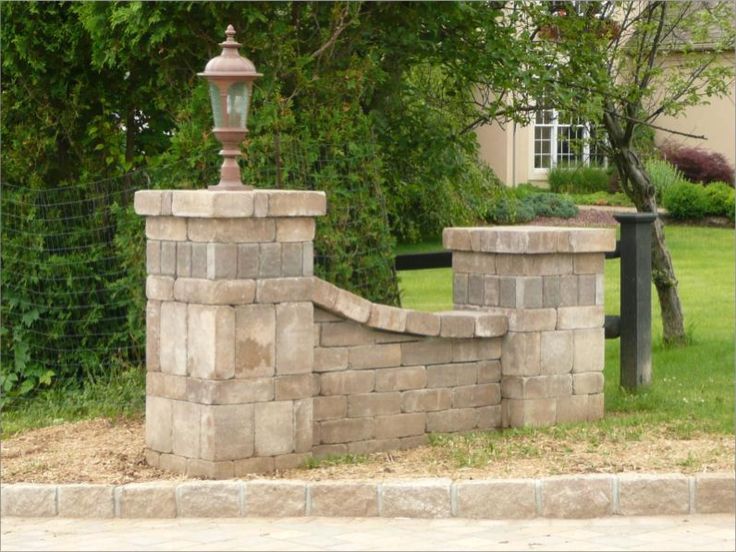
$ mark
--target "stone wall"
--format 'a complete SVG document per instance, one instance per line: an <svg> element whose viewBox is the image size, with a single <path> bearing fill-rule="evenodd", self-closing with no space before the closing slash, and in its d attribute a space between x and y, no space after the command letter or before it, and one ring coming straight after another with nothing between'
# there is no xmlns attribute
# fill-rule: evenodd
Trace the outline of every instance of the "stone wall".
<svg viewBox="0 0 736 552"><path fill-rule="evenodd" d="M326 213L325 195L320 192L254 190L245 192L180 191L141 191L135 197L136 212L147 217L147 371L146 436L148 462L165 469L204 477L225 478L298 466L313 454L369 452L416 446L425 442L426 434L593 419L602 416L603 318L603 252L615 246L612 230L509 228L445 229L445 246L453 250L455 310L443 313L425 313L375 304L312 276L315 217Z"/></svg>

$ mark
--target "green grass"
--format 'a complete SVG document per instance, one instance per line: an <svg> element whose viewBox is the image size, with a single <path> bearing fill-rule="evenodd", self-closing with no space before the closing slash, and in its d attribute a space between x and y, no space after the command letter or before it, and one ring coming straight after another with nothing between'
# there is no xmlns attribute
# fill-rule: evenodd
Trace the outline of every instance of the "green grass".
<svg viewBox="0 0 736 552"><path fill-rule="evenodd" d="M653 384L649 389L635 393L628 393L619 388L619 340L606 340L605 390L606 418L596 424L608 433L619 431L640 432L655 424L673 438L687 438L699 432L723 434L732 434L734 429L734 235L732 230L696 227L668 226L665 231L679 283L679 290L691 343L687 347L669 348L662 346L662 328L656 292L652 286L653 330ZM451 269L404 271L399 274L403 306L425 311L452 309ZM606 261L606 314L619 314L619 261ZM416 249L425 251L442 249L439 242L419 244Z"/></svg>
<svg viewBox="0 0 736 552"><path fill-rule="evenodd" d="M143 368L132 367L125 370L118 370L101 379L88 382L82 386L55 387L44 391L31 398L17 398L3 409L0 435L3 440L22 431L68 422L102 417L109 418L142 418L145 407L145 372Z"/></svg>
<svg viewBox="0 0 736 552"><path fill-rule="evenodd" d="M583 194L565 194L577 205L587 205L610 206L626 206L630 207L634 205L625 194L620 192L613 194L600 191L595 193Z"/></svg>

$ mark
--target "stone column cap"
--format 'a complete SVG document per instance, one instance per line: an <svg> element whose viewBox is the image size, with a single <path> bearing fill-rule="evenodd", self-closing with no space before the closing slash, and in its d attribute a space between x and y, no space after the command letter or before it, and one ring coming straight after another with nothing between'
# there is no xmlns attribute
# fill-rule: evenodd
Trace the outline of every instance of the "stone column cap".
<svg viewBox="0 0 736 552"><path fill-rule="evenodd" d="M272 190L256 189L243 191L181 190L142 190L135 193L134 205L136 214L147 216L164 216L206 218L310 217L326 215L326 193L321 191L287 190Z"/></svg>
<svg viewBox="0 0 736 552"><path fill-rule="evenodd" d="M443 245L446 249L464 251L507 254L592 253L614 251L616 242L615 229L611 228L548 227L542 226L491 226L489 227L467 227L445 228L443 232Z"/></svg>

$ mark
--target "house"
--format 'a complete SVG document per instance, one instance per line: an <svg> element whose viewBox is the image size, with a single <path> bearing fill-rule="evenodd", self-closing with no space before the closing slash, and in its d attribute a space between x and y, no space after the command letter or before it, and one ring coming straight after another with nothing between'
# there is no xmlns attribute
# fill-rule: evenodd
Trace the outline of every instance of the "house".
<svg viewBox="0 0 736 552"><path fill-rule="evenodd" d="M511 123L502 126L496 123L477 127L476 132L480 148L479 155L481 160L492 168L504 184L513 187L526 181L546 188L549 169L557 165L582 164L606 164L606 159L587 141L593 131L584 121L576 120L574 116L550 109L537 112L532 123L527 126ZM732 81L729 95L724 97L711 97L708 103L688 108L676 117L662 116L655 121L657 126L688 134L705 136L705 140L687 137L655 129L655 144L659 146L666 142L690 146L696 146L722 154L732 166L736 165L736 112L734 88ZM663 63L664 67L675 65L681 58L677 48L672 48ZM722 63L733 68L736 61L733 51L722 55ZM708 51L709 43L694 44L695 50Z"/></svg>

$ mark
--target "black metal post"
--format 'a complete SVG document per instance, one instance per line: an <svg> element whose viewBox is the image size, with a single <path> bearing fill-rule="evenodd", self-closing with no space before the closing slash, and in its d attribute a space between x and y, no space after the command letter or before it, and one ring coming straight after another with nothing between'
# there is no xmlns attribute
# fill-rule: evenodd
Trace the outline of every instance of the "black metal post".
<svg viewBox="0 0 736 552"><path fill-rule="evenodd" d="M651 224L658 216L653 213L626 213L613 216L621 225L620 252L621 259L620 300L620 382L624 388L634 390L651 383Z"/></svg>

